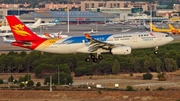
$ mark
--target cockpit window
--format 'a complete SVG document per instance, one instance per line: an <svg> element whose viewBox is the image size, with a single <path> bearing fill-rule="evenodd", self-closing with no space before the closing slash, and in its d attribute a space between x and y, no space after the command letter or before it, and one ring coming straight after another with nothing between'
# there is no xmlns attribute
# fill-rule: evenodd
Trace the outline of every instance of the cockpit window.
<svg viewBox="0 0 180 101"><path fill-rule="evenodd" d="M165 37L169 37L169 35L165 35Z"/></svg>

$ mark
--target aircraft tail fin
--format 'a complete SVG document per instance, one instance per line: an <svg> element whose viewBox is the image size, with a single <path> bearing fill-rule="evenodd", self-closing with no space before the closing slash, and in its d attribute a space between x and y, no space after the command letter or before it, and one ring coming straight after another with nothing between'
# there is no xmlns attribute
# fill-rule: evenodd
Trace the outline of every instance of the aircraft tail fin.
<svg viewBox="0 0 180 101"><path fill-rule="evenodd" d="M168 24L168 25L170 29L171 30L175 30L175 28L170 24Z"/></svg>
<svg viewBox="0 0 180 101"><path fill-rule="evenodd" d="M23 42L30 42L36 40L44 40L44 38L42 38L33 33L29 28L18 19L13 15L9 16L6 16L6 18L8 22L13 34L16 41Z"/></svg>
<svg viewBox="0 0 180 101"><path fill-rule="evenodd" d="M39 19L32 25L35 26L39 26L41 22L41 19Z"/></svg>
<svg viewBox="0 0 180 101"><path fill-rule="evenodd" d="M56 18L52 23L57 24L59 22L60 18Z"/></svg>
<svg viewBox="0 0 180 101"><path fill-rule="evenodd" d="M154 30L158 29L151 23L149 23L150 27L150 29Z"/></svg>

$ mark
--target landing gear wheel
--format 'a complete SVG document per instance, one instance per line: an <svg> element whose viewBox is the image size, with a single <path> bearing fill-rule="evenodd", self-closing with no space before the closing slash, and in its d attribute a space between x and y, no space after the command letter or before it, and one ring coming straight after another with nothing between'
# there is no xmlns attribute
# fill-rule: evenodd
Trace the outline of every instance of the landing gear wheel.
<svg viewBox="0 0 180 101"><path fill-rule="evenodd" d="M90 53L89 58L94 59L95 57L92 53L91 55Z"/></svg>
<svg viewBox="0 0 180 101"><path fill-rule="evenodd" d="M87 62L90 62L90 58L85 58L86 63Z"/></svg>
<svg viewBox="0 0 180 101"><path fill-rule="evenodd" d="M98 59L101 60L103 58L102 55L98 55Z"/></svg>
<svg viewBox="0 0 180 101"><path fill-rule="evenodd" d="M156 47L155 48L154 54L157 55L158 53L158 46Z"/></svg>
<svg viewBox="0 0 180 101"><path fill-rule="evenodd" d="M158 53L158 51L154 51L154 54L157 55Z"/></svg>
<svg viewBox="0 0 180 101"><path fill-rule="evenodd" d="M97 62L99 60L97 58L93 58L92 60L93 62Z"/></svg>

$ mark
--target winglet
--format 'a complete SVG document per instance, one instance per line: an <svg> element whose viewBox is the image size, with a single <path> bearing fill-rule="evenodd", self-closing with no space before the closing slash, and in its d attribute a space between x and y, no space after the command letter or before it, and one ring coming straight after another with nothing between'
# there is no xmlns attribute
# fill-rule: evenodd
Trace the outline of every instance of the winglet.
<svg viewBox="0 0 180 101"><path fill-rule="evenodd" d="M87 33L85 33L85 37L88 39L91 39L91 36Z"/></svg>

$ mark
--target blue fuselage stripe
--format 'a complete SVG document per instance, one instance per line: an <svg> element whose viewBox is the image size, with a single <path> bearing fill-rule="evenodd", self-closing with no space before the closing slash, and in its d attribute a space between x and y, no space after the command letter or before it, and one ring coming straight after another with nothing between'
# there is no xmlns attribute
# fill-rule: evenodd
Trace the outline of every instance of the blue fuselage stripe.
<svg viewBox="0 0 180 101"><path fill-rule="evenodd" d="M86 38L85 36L76 36L68 38L61 43L64 43L69 44L82 43L82 40L86 41L84 42L89 42ZM91 37L97 40L102 41L106 41L109 37L113 35L114 34L103 34L101 35L92 35Z"/></svg>

